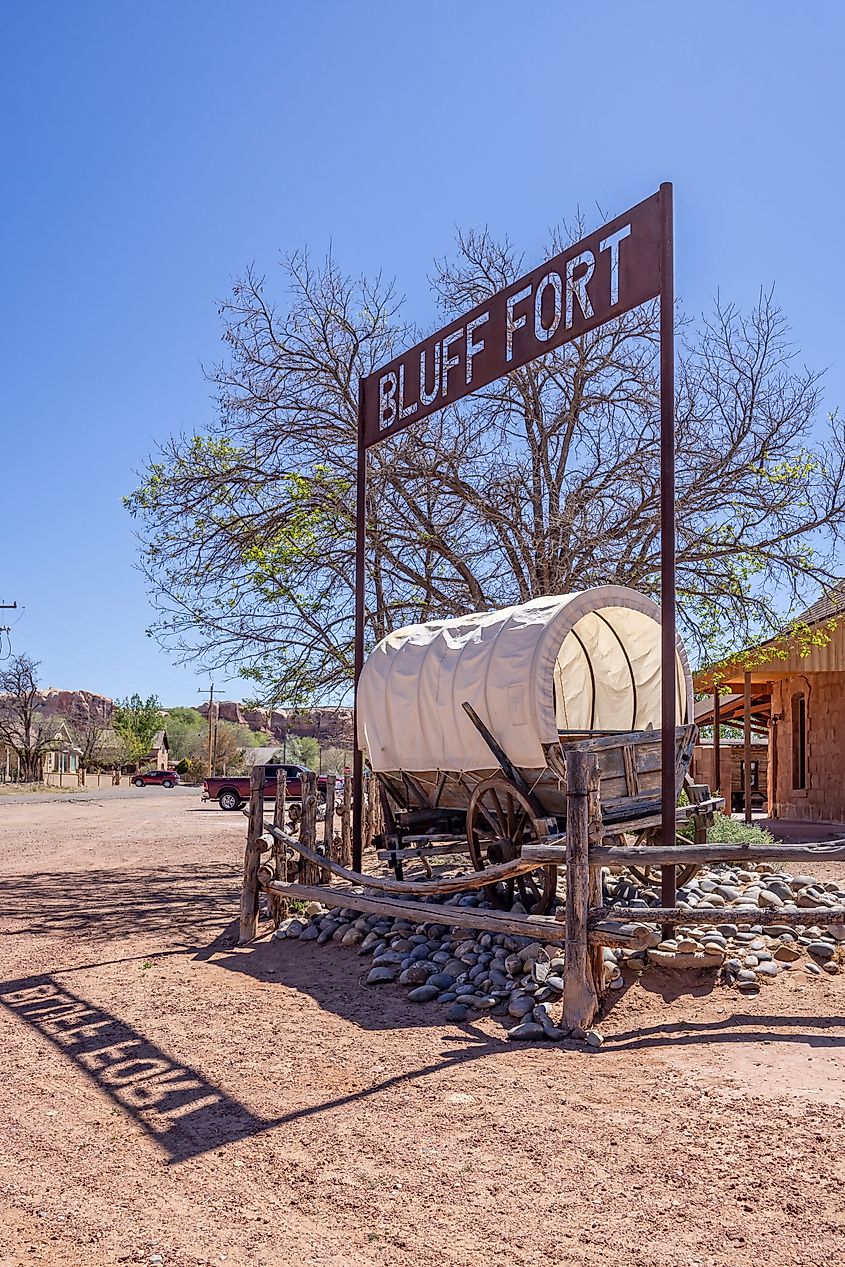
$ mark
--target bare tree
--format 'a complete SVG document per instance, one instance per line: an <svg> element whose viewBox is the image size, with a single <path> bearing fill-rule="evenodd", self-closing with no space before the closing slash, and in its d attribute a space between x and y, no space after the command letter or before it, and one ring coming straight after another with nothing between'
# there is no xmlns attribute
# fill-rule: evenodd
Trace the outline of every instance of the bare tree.
<svg viewBox="0 0 845 1267"><path fill-rule="evenodd" d="M37 664L24 654L11 659L0 671L0 743L11 749L17 756L24 782L37 781L41 776L43 759L56 733L58 721L44 717L36 674Z"/></svg>
<svg viewBox="0 0 845 1267"><path fill-rule="evenodd" d="M85 721L74 723L71 728L74 740L79 751L79 765L82 770L88 770L93 766L106 762L113 753L114 743L112 738L113 732L92 712Z"/></svg>
<svg viewBox="0 0 845 1267"><path fill-rule="evenodd" d="M268 703L341 699L351 681L355 450L358 380L416 337L389 285L345 278L331 258L317 269L302 255L285 261L290 300L281 310L269 301L265 280L249 273L221 308L228 359L213 371L219 414L206 435L173 437L152 461L127 505L141 525L142 565L162 616L154 630L159 639L211 667L236 665ZM656 308L649 304L552 352L369 452L367 640L402 624L605 583L628 584L656 597L659 591L659 478ZM765 293L748 314L718 300L711 316L681 326L677 404L678 568L681 629L702 653L774 629L808 587L829 584L845 520L845 445L838 420L820 420L820 378L797 363L784 317ZM454 258L436 264L431 284L445 319L465 310L520 276L525 264L508 242L498 243L487 231L460 236ZM580 223L554 236L549 255L585 231Z"/></svg>

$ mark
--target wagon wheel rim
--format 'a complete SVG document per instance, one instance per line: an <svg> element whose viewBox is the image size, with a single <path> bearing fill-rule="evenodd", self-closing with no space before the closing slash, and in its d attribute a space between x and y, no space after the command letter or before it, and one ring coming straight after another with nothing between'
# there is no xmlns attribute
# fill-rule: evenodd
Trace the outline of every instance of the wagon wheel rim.
<svg viewBox="0 0 845 1267"><path fill-rule="evenodd" d="M642 884L651 887L659 885L661 876L661 868L650 865L639 867L630 865L627 869L632 877ZM693 864L688 864L683 866L678 866L676 872L676 886L680 888L687 884L701 869L699 865ZM623 843L639 845L650 841L652 836L651 832L624 833ZM704 843L699 837L700 833L696 830L693 836L688 837L679 831L676 835L686 843ZM705 831L703 840L707 840Z"/></svg>
<svg viewBox="0 0 845 1267"><path fill-rule="evenodd" d="M493 777L482 782L473 790L467 813L467 840L473 868L481 873L492 863L487 850L495 844L518 857L525 842L538 839L536 816L527 797L503 778ZM517 897L529 914L545 914L551 909L557 886L557 867L549 865L505 881L498 881L484 888L485 895L500 908L509 909Z"/></svg>

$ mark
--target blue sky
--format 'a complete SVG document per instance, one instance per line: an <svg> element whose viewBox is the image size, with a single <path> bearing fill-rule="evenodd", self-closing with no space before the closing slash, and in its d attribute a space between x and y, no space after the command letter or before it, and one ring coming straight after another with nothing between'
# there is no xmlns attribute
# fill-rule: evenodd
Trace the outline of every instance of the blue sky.
<svg viewBox="0 0 845 1267"><path fill-rule="evenodd" d="M172 431L201 428L212 412L202 368L221 354L216 302L251 261L271 273L280 249L332 247L344 268L393 274L419 322L433 316L425 280L432 258L447 251L456 226L486 223L524 248L527 267L541 261L547 227L581 207L617 214L669 179L675 182L677 291L690 313L705 307L716 290L745 304L772 282L808 364L827 368L828 405L845 402L845 354L840 306L845 284L842 246L845 7L832 3L522 3L479 0L377 3L154 2L133 4L9 0L2 6L3 290L0 384L3 556L0 560L0 601L18 600L12 646L40 660L43 683L116 695L154 691L168 704L192 702L208 675L175 665L144 633L153 618L134 559L133 527L120 502L145 454Z"/></svg>

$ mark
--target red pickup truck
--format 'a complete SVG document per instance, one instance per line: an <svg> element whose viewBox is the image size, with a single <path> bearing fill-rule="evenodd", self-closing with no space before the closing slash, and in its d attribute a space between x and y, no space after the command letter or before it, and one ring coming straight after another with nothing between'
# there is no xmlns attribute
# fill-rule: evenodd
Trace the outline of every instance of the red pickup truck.
<svg viewBox="0 0 845 1267"><path fill-rule="evenodd" d="M203 800L216 800L221 809L236 810L250 798L250 779L248 775L238 776L216 776L207 778L203 784ZM278 771L285 772L287 782L286 788L288 798L294 801L302 799L302 775L310 772L298 765L267 764L265 768L265 798L275 798ZM334 775L319 775L317 782L318 801L325 803L326 789L330 779L334 780L337 795L342 794L344 780Z"/></svg>

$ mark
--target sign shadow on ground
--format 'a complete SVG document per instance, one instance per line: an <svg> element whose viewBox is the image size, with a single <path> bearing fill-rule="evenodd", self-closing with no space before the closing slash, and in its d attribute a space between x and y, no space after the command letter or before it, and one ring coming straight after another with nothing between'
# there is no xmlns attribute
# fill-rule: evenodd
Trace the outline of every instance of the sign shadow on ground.
<svg viewBox="0 0 845 1267"><path fill-rule="evenodd" d="M244 1138L252 1137L277 1125L277 1120L268 1120L256 1115L193 1068L171 1057L144 1035L110 1013L74 994L49 974L0 984L0 1003L11 1015L28 1025L65 1055L95 1086L132 1117L175 1164Z"/></svg>

